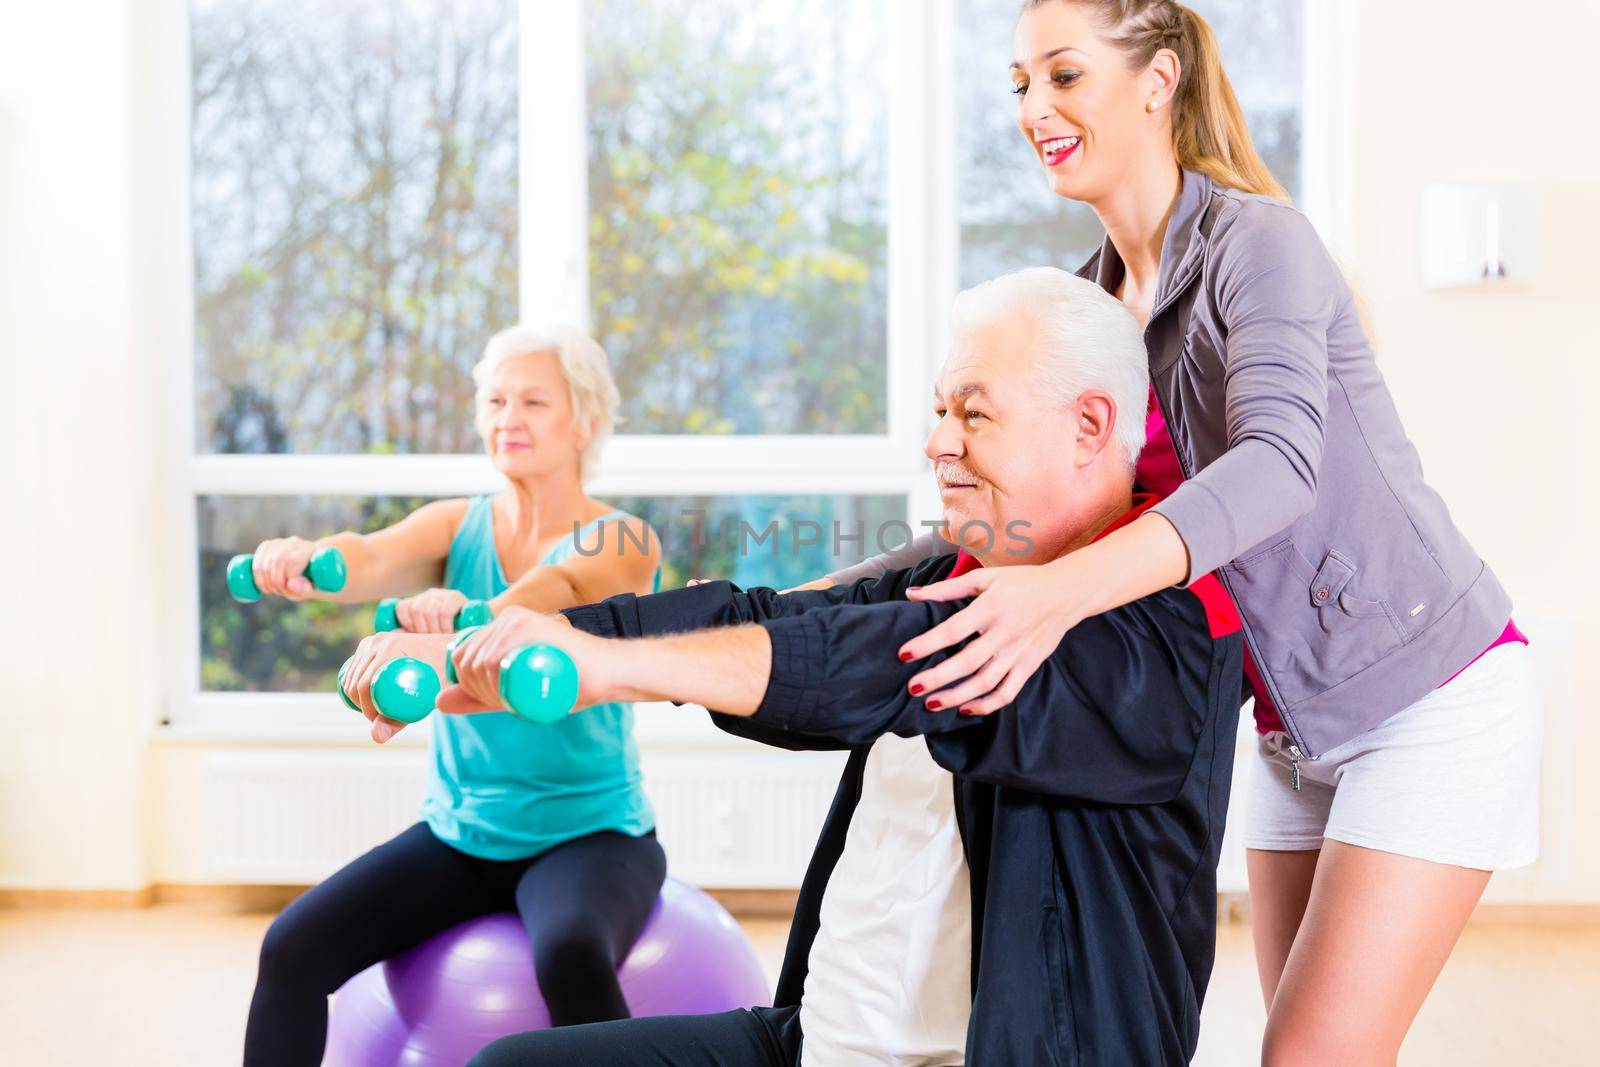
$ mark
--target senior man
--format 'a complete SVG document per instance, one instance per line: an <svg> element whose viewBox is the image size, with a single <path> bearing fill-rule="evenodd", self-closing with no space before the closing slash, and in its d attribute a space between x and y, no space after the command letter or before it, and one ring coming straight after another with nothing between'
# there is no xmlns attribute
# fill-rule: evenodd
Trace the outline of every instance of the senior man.
<svg viewBox="0 0 1600 1067"><path fill-rule="evenodd" d="M517 1035L483 1049L473 1067L537 1064L833 1065L838 1064L1184 1064L1196 1048L1201 1003L1215 952L1215 872L1229 792L1242 660L1237 618L1214 578L1161 592L1079 623L1009 706L990 716L963 715L911 681L944 655L911 663L901 647L963 605L907 600L907 589L981 566L1039 563L1085 547L1154 503L1133 493L1133 465L1143 443L1148 368L1139 328L1123 306L1091 283L1051 268L1010 274L960 294L954 307L954 344L934 390L937 423L926 445L957 552L845 587L780 593L716 582L650 596L623 595L553 617L510 611L456 656L464 685L441 698L441 710L484 710L492 700L499 654L531 640L557 644L572 655L583 679L578 707L625 699L700 703L725 731L787 749L848 749L851 754L800 893L774 1007L714 1015L625 1020ZM438 658L439 638L397 637L394 650Z"/></svg>

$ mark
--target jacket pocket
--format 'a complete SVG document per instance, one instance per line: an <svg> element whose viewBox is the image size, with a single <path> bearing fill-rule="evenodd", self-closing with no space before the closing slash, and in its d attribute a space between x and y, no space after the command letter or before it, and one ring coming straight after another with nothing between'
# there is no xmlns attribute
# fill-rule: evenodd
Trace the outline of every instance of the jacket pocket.
<svg viewBox="0 0 1600 1067"><path fill-rule="evenodd" d="M1328 550L1319 566L1313 566L1289 538L1226 567L1236 597L1248 619L1261 666L1289 706L1324 692L1398 648L1405 639L1394 613L1386 601L1365 599L1350 589L1359 569L1351 558L1336 550Z"/></svg>
<svg viewBox="0 0 1600 1067"><path fill-rule="evenodd" d="M1068 1067L1079 1062L1076 1047L1064 937L1058 909L1053 906L1045 906L1040 911L1041 954L1045 968L1046 988L1051 1014L1049 1032L1053 1038L1055 1055L1051 1063Z"/></svg>

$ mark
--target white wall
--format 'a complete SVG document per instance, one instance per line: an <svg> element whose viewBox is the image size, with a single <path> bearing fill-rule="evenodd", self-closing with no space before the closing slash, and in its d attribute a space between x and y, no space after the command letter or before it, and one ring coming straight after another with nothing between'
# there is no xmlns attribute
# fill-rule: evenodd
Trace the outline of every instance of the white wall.
<svg viewBox="0 0 1600 1067"><path fill-rule="evenodd" d="M142 49L133 36L149 34L147 8L61 0L41 9L15 7L0 26L0 344L10 388L0 391L8 517L0 526L0 558L9 561L12 611L0 627L13 684L0 710L0 886L121 886L204 877L202 784L204 761L239 747L153 741L148 726L160 717L158 553L160 481L155 419L158 367L144 269L162 235L143 232L140 206L159 191L143 187ZM1581 403L1596 394L1600 342L1592 251L1600 246L1600 159L1582 66L1556 54L1553 42L1600 39L1600 8L1570 0L1521 20L1489 0L1394 4L1351 0L1357 9L1349 95L1350 241L1339 250L1372 308L1383 366L1430 476L1475 544L1500 574L1545 656L1553 716L1546 762L1548 858L1529 873L1498 879L1491 891L1506 899L1600 901L1600 812L1600 779L1575 773L1580 755L1600 745L1600 706L1576 678L1576 665L1600 659L1600 626L1592 618L1600 581L1583 547L1595 541L1597 439ZM1432 294L1421 289L1417 218L1422 185L1455 179L1530 184L1547 212L1539 280L1519 294Z"/></svg>
<svg viewBox="0 0 1600 1067"><path fill-rule="evenodd" d="M6 605L0 625L7 691L0 712L0 886L138 887L148 878L144 795L149 723L157 710L156 615L151 606L160 579L152 570L157 455L153 443L154 363L135 348L136 315L129 11L124 5L65 0L47 5L11 5L0 24L0 356L6 380L0 396L5 505L0 535Z"/></svg>
<svg viewBox="0 0 1600 1067"><path fill-rule="evenodd" d="M1551 706L1546 757L1546 860L1532 872L1496 879L1492 892L1527 898L1600 900L1600 781L1577 771L1582 754L1600 745L1600 703L1575 672L1600 654L1600 629L1593 611L1600 589L1594 557L1600 443L1588 407L1600 382L1600 299L1594 251L1600 247L1600 154L1584 70L1564 59L1564 43L1600 37L1600 6L1573 0L1523 12L1488 0L1394 4L1362 0L1354 88L1352 246L1344 251L1374 317L1381 364L1430 479L1450 504L1453 515L1507 586L1544 662ZM1503 182L1531 187L1543 212L1539 274L1525 292L1511 293L1430 293L1421 288L1419 202L1426 182Z"/></svg>

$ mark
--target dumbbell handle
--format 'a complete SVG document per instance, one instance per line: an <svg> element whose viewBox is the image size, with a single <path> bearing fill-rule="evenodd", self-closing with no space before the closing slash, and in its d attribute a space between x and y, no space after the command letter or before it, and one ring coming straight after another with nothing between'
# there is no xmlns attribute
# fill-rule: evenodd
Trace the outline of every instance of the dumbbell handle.
<svg viewBox="0 0 1600 1067"><path fill-rule="evenodd" d="M347 566L342 554L336 547L324 546L315 550L302 573L319 592L336 593L344 588L347 578ZM253 577L253 552L232 556L226 568L226 581L229 592L236 601L247 603L259 601L262 595Z"/></svg>
<svg viewBox="0 0 1600 1067"><path fill-rule="evenodd" d="M492 612L487 601L481 600L469 600L456 615L453 621L454 629L458 632L487 623L492 619ZM376 634L400 629L396 608L400 598L386 598L380 601L374 614L373 629Z"/></svg>

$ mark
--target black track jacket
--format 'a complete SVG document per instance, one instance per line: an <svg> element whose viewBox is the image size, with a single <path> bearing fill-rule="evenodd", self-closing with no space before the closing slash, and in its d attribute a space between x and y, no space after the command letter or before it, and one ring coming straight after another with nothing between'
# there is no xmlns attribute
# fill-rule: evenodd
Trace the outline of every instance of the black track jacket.
<svg viewBox="0 0 1600 1067"><path fill-rule="evenodd" d="M947 577L959 558L954 553L848 586L786 594L718 582L641 597L628 594L564 612L577 628L603 636L640 637L746 623L764 625L772 639L772 671L763 702L753 718L713 714L718 727L786 750L850 749L851 755L803 883L776 996L778 1006L799 1004L822 899L860 795L868 747L882 734L924 735L933 759L953 775L956 809L971 877L973 999L966 1058L972 1067L1143 1066L1187 1063L1197 1045L1200 1008L1215 954L1215 875L1228 799L1241 684L1241 642L1236 618L1215 580L1165 590L1083 621L1072 629L1009 706L983 718L928 710L905 690L909 677L950 653L907 664L897 660L898 647L970 602L907 602L904 589Z"/></svg>

